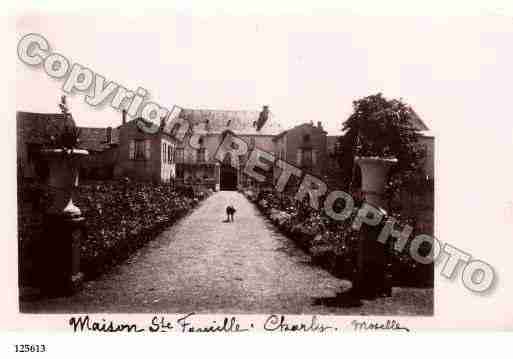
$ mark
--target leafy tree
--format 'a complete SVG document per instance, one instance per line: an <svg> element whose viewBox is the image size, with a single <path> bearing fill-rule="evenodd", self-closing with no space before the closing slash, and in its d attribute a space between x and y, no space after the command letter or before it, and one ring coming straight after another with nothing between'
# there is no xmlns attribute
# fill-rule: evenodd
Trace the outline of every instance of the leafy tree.
<svg viewBox="0 0 513 359"><path fill-rule="evenodd" d="M411 108L400 100L394 99L387 99L380 93L368 96L353 102L354 111L343 125L344 135L340 137L337 147L337 156L346 177L346 188L351 186L351 182L359 182L358 171L354 171L354 156L375 156L389 158L395 157L399 162L392 168L388 185L389 191L396 192L399 187L405 185L415 179L421 174L422 162L425 155L425 150L418 140L420 131L412 125L412 119L417 116Z"/></svg>

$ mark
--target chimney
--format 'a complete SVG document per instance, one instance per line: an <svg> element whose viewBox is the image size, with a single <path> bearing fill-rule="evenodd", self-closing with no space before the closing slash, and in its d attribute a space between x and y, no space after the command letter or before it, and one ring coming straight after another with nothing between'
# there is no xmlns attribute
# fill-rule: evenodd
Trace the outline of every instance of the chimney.
<svg viewBox="0 0 513 359"><path fill-rule="evenodd" d="M127 113L126 109L123 109L122 112L122 125L125 125L127 121L126 122L126 117Z"/></svg>
<svg viewBox="0 0 513 359"><path fill-rule="evenodd" d="M269 106L265 105L264 105L262 110L260 113L257 123L257 131L261 131L259 130L264 126L268 119L269 115Z"/></svg>
<svg viewBox="0 0 513 359"><path fill-rule="evenodd" d="M110 126L106 128L106 142L109 146L112 142L112 126L111 128Z"/></svg>
<svg viewBox="0 0 513 359"><path fill-rule="evenodd" d="M321 130L323 130L322 122L320 121L317 122L317 127Z"/></svg>

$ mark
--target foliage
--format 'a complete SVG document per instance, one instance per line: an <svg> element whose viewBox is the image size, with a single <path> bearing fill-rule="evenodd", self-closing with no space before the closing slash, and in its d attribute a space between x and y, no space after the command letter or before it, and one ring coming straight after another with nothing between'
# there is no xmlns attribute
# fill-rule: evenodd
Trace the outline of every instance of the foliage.
<svg viewBox="0 0 513 359"><path fill-rule="evenodd" d="M400 100L384 98L381 93L356 100L353 104L354 111L343 125L344 136L340 137L336 151L340 164L349 178L353 178L354 156L361 156L380 157L389 158L394 157L398 159L398 163L392 169L388 188L394 192L402 185L416 177L421 172L422 162L425 155L425 150L418 140L419 136L419 130L412 126L412 119L417 116L411 108Z"/></svg>
<svg viewBox="0 0 513 359"><path fill-rule="evenodd" d="M66 102L66 96L62 96L59 106L64 117L64 124L62 128L58 131L56 135L51 136L49 140L45 145L45 147L67 149L71 149L76 147L79 141L80 129L76 125L70 112Z"/></svg>
<svg viewBox="0 0 513 359"><path fill-rule="evenodd" d="M132 253L157 235L164 229L185 215L210 193L208 191L174 190L168 185L125 181L106 181L80 184L73 200L81 210L86 220L86 238L81 241L81 269L87 277L91 278L102 273L110 266L125 259ZM31 244L37 243L42 231L42 216L48 204L47 187L42 185L20 183L19 189L18 229L22 260L29 261L38 253Z"/></svg>
<svg viewBox="0 0 513 359"><path fill-rule="evenodd" d="M245 191L247 198L254 202L264 215L268 217L278 229L311 255L313 262L319 264L337 276L351 279L355 273L358 250L359 232L352 229L352 223L357 213L360 203L355 203L355 208L349 218L344 221L335 221L322 210L316 210L304 203L284 194L271 191L262 191L257 194L251 191ZM388 262L387 267L395 285L408 285L419 286L432 284L433 266L419 264L413 260L406 249L400 253L389 249L387 253ZM413 218L409 218L394 213L389 215L397 220L397 225L400 229L407 224L415 227ZM415 232L410 238L414 238ZM408 242L406 248L410 247Z"/></svg>

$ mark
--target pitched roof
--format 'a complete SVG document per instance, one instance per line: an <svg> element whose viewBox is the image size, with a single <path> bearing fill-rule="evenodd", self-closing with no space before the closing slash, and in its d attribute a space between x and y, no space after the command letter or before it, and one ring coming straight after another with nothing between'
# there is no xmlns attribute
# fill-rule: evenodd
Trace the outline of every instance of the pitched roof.
<svg viewBox="0 0 513 359"><path fill-rule="evenodd" d="M421 131L429 131L429 129L422 119L421 119L415 111L410 107L409 109L411 114L410 119L411 124L416 130Z"/></svg>
<svg viewBox="0 0 513 359"><path fill-rule="evenodd" d="M18 111L16 115L17 121L17 136L26 143L43 144L47 142L53 136L55 136L64 129L66 122L64 115L61 113L35 113Z"/></svg>
<svg viewBox="0 0 513 359"><path fill-rule="evenodd" d="M230 130L236 134L243 135L275 135L279 133L283 130L280 124L275 118L272 113L269 113L269 117L260 130L256 130L261 111L244 111L222 110L185 109L182 109L179 116L180 118L188 120L192 125L197 133L221 133L226 130Z"/></svg>
<svg viewBox="0 0 513 359"><path fill-rule="evenodd" d="M314 129L321 131L326 132L323 128L316 127L313 123L302 123L291 128L283 131L279 133L275 136L275 140L276 140L282 137L287 134L287 133L300 128L307 126L309 126Z"/></svg>
<svg viewBox="0 0 513 359"><path fill-rule="evenodd" d="M79 131L80 129L78 148L90 150L95 151L103 151L110 148L110 145L118 143L119 131L115 128L110 128L111 134L111 140L109 144L107 136L109 128L101 128L83 127L79 127Z"/></svg>
<svg viewBox="0 0 513 359"><path fill-rule="evenodd" d="M57 136L64 128L67 121L62 113L39 113L23 112L19 111L17 114L17 135L20 141L25 143L42 144L47 143L52 136ZM79 138L78 148L96 151L103 151L110 147L107 141L107 128L78 127L80 131ZM111 134L111 143L118 143L119 132L118 129L112 129Z"/></svg>

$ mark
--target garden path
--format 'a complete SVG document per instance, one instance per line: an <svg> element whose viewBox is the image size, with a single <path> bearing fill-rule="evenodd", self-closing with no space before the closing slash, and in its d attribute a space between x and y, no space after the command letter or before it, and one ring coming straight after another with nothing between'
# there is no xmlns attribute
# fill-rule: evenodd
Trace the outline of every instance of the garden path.
<svg viewBox="0 0 513 359"><path fill-rule="evenodd" d="M326 271L310 264L308 256L296 247L292 241L275 231L273 227L243 195L237 192L218 192L207 199L192 213L164 232L128 260L97 280L86 283L85 288L72 297L22 303L22 312L144 312L183 313L187 312L204 313L288 313L349 314L414 314L419 312L419 308L431 306L418 302L425 300L426 296L422 291L395 289L394 296L369 302L358 308L343 308L319 303L319 298L332 298L349 286L348 282L337 278ZM234 222L226 223L225 207L231 203L237 210Z"/></svg>

